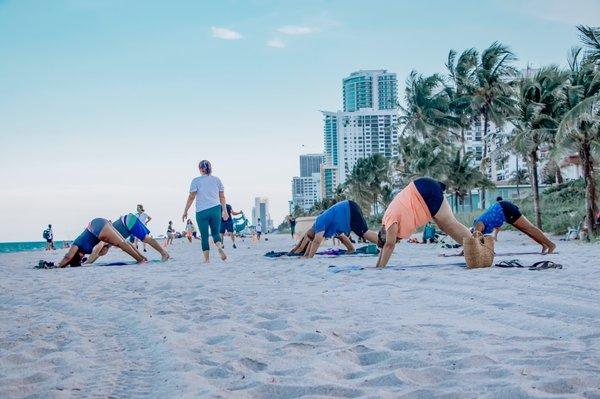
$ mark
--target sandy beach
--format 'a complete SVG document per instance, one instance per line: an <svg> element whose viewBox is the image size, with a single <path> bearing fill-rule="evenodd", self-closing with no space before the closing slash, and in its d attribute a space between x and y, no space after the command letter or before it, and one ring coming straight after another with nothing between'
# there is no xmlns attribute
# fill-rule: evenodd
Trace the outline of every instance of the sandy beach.
<svg viewBox="0 0 600 399"><path fill-rule="evenodd" d="M269 241L254 244L247 240L235 251L227 241L228 262L202 265L199 244L177 240L171 250L173 260L166 263L37 271L31 267L41 258L57 261L64 251L0 254L0 398L153 397L296 398L300 397L469 398L556 398L571 397L600 398L600 245L559 242L558 254L546 258L564 264L563 270L492 269L466 270L453 264L462 258L441 258L437 254L452 251L429 245L400 243L388 269L374 270L375 257L319 257L311 261L292 258L269 259L261 255L270 250L288 250L292 242L289 236L268 236ZM538 247L518 233L501 233L496 252L536 251ZM519 255L496 259L519 259L527 265L543 258L538 255ZM100 263L127 259L126 255L113 249ZM416 267L434 262L442 266Z"/></svg>

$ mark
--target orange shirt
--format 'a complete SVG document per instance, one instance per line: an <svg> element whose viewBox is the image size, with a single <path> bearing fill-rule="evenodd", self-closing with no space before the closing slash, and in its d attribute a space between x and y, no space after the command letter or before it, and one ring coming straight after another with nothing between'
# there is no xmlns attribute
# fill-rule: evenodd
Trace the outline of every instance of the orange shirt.
<svg viewBox="0 0 600 399"><path fill-rule="evenodd" d="M394 223L398 223L398 232L397 237L401 239L408 238L418 228L424 225L433 218L425 202L412 181L409 185L404 188L401 192L397 194L388 207L382 219L382 223L387 230Z"/></svg>

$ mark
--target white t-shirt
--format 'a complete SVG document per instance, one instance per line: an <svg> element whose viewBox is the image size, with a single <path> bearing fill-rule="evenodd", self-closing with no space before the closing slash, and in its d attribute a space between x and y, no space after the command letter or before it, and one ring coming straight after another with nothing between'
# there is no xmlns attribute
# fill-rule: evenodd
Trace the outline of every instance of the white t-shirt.
<svg viewBox="0 0 600 399"><path fill-rule="evenodd" d="M145 225L150 217L144 212L140 213L137 213L137 216L140 221Z"/></svg>
<svg viewBox="0 0 600 399"><path fill-rule="evenodd" d="M256 232L262 232L262 225L260 221L258 221L256 225Z"/></svg>
<svg viewBox="0 0 600 399"><path fill-rule="evenodd" d="M210 175L202 175L204 176L199 176L193 179L190 186L190 193L196 192L196 212L198 212L220 205L219 193L224 191L224 187L221 181L218 177Z"/></svg>

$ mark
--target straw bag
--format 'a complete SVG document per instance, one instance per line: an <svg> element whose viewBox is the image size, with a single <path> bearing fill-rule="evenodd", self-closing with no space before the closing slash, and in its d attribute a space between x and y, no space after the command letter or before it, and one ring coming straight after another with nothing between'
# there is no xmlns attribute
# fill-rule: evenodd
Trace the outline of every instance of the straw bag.
<svg viewBox="0 0 600 399"><path fill-rule="evenodd" d="M475 232L473 236L463 239L464 256L468 268L480 268L489 267L493 264L494 256L494 239L490 236L484 236L479 232Z"/></svg>

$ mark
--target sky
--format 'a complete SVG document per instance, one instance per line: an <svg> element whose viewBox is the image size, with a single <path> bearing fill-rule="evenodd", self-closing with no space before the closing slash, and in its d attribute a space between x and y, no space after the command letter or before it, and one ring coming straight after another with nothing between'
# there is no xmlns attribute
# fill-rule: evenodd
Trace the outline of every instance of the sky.
<svg viewBox="0 0 600 399"><path fill-rule="evenodd" d="M142 203L153 218L148 227L156 235L164 234L169 219L179 228L191 179L198 174L197 165L202 158L211 160L215 175L222 179L228 203L250 215L254 197L268 196L274 225L279 224L287 212L292 177L299 174L298 155L323 151L322 117L319 110L338 110L341 106L341 80L351 72L362 69L385 69L397 73L402 97L404 81L412 69L425 73L442 72L449 49L484 48L496 40L509 45L519 58L517 66L565 65L567 51L578 42L575 24L599 25L600 0L357 1L353 0L249 1L143 0L0 0L0 242L41 240L43 227L52 222L57 239L74 239L93 217L115 218Z"/></svg>

